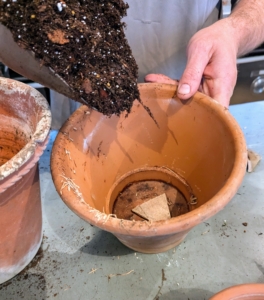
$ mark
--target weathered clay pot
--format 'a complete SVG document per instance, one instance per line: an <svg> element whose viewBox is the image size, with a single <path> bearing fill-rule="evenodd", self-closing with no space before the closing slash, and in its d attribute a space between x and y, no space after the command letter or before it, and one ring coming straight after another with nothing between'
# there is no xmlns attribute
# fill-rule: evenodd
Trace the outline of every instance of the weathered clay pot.
<svg viewBox="0 0 264 300"><path fill-rule="evenodd" d="M155 253L165 251L177 245L183 240L190 229L217 213L232 199L242 181L246 169L247 153L243 135L237 123L227 110L215 101L200 93L187 102L181 102L176 96L176 86L156 84L139 84L142 102L149 107L157 123L153 121L141 104L136 101L129 115L106 117L95 111L91 111L85 106L80 107L69 119L60 130L53 147L51 162L52 174L55 185L63 200L75 213L88 222L114 234L125 245L137 251L148 253ZM192 202L191 211L178 217L163 221L155 222L123 220L111 215L114 199L128 183L148 179L156 179L171 183L179 189L190 204L195 194L198 203Z"/></svg>
<svg viewBox="0 0 264 300"><path fill-rule="evenodd" d="M51 120L51 116L46 99L38 92L29 86L13 80L0 78L0 229L0 284L16 275L29 264L37 252L40 246L42 238L42 222L40 190L38 167L37 163L47 143Z"/></svg>
<svg viewBox="0 0 264 300"><path fill-rule="evenodd" d="M244 299L253 300L263 300L264 298L264 284L242 284L244 285L239 285L228 288L224 290L213 296L210 300L240 300Z"/></svg>

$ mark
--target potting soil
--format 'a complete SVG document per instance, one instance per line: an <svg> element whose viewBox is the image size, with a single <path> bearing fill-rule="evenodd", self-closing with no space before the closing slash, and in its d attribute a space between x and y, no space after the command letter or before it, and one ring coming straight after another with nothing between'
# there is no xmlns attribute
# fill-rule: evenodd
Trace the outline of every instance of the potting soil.
<svg viewBox="0 0 264 300"><path fill-rule="evenodd" d="M20 47L32 51L40 64L52 68L72 89L76 95L75 100L80 102L107 115L119 114L123 111L130 112L134 100L139 98L139 93L137 85L138 68L124 33L124 24L121 20L126 14L128 7L122 0L70 0L66 1L40 0L2 0L0 4L0 22L10 29L16 42Z"/></svg>

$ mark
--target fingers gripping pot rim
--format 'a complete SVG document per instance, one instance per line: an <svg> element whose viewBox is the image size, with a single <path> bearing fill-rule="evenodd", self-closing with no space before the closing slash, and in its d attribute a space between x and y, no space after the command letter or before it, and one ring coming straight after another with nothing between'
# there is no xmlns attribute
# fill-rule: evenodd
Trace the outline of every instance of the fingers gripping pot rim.
<svg viewBox="0 0 264 300"><path fill-rule="evenodd" d="M229 112L217 102L205 95L197 93L187 102L180 101L176 96L176 87L171 85L146 83L139 86L142 101L149 107L159 126L148 116L140 104L135 101L132 111L128 116L123 115L119 118L115 116L108 118L83 106L78 109L62 127L54 143L51 159L51 170L54 184L62 199L75 213L88 222L112 233L127 246L135 250L148 253L156 253L165 251L179 244L184 238L190 229L209 218L223 208L233 197L242 181L246 168L247 154L245 141L239 126ZM197 203L191 211L178 217L166 221L152 222L142 221L136 222L118 219L107 213L107 196L110 190L121 177L132 171L148 167L164 167L183 177L190 186L197 199Z"/></svg>

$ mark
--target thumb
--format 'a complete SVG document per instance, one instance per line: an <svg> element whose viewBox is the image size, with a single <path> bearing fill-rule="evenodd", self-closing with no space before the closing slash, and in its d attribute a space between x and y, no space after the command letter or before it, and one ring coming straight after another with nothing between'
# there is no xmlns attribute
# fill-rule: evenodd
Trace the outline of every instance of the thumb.
<svg viewBox="0 0 264 300"><path fill-rule="evenodd" d="M209 61L209 57L203 52L199 51L198 48L191 47L188 51L188 58L186 67L182 76L179 82L179 84L177 92L178 97L183 100L186 100L193 96L200 86L204 71Z"/></svg>

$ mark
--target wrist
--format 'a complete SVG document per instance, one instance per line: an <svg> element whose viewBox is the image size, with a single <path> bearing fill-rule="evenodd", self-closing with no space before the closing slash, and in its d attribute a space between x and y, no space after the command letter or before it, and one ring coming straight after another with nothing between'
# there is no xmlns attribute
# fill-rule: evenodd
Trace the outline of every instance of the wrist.
<svg viewBox="0 0 264 300"><path fill-rule="evenodd" d="M216 27L217 36L222 38L221 39L222 47L224 48L228 48L229 50L228 49L229 53L231 51L234 56L237 56L239 51L240 44L240 40L238 32L239 29L234 26L232 20L228 18L222 19L217 22L211 26L216 26L215 29Z"/></svg>
<svg viewBox="0 0 264 300"><path fill-rule="evenodd" d="M231 33L236 44L237 50L237 55L240 56L245 54L252 50L261 44L264 40L264 30L263 32L264 24L263 12L264 8L264 1L260 0L255 1L254 3L247 0L240 0L240 1L231 14L228 18L224 19L228 24Z"/></svg>

